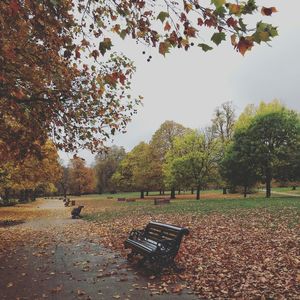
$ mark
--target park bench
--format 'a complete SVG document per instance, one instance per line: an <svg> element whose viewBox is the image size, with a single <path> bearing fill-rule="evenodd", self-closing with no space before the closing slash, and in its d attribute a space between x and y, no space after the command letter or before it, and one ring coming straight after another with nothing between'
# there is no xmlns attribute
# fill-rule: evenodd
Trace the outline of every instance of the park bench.
<svg viewBox="0 0 300 300"><path fill-rule="evenodd" d="M83 207L84 209L84 206L78 206L77 208L73 208L71 212L72 219L76 219L81 217L80 214Z"/></svg>
<svg viewBox="0 0 300 300"><path fill-rule="evenodd" d="M154 198L154 205L165 204L170 204L170 198Z"/></svg>
<svg viewBox="0 0 300 300"><path fill-rule="evenodd" d="M165 267L170 266L178 270L174 260L179 250L183 236L189 234L189 230L187 228L183 228L176 226L152 221L142 230L132 230L124 243L126 249L130 248L132 252L128 254L128 260L131 260L134 256L139 255L143 257L139 264L143 264L147 261L159 272Z"/></svg>
<svg viewBox="0 0 300 300"><path fill-rule="evenodd" d="M128 198L127 197L126 202L136 202L136 199L134 198Z"/></svg>
<svg viewBox="0 0 300 300"><path fill-rule="evenodd" d="M127 199L123 198L117 198L117 201L122 202L123 202Z"/></svg>

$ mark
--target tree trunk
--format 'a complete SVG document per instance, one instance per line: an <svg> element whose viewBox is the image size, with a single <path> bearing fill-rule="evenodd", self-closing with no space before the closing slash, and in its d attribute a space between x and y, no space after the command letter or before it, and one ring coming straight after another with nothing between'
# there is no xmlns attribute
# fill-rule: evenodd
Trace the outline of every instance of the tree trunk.
<svg viewBox="0 0 300 300"><path fill-rule="evenodd" d="M24 202L27 202L25 203L29 202L29 192L30 190L29 189L25 189L24 198Z"/></svg>
<svg viewBox="0 0 300 300"><path fill-rule="evenodd" d="M266 173L266 198L270 198L271 194L271 172L269 168L267 168Z"/></svg>
<svg viewBox="0 0 300 300"><path fill-rule="evenodd" d="M159 195L162 195L162 190L159 190Z"/></svg>
<svg viewBox="0 0 300 300"><path fill-rule="evenodd" d="M196 199L199 200L200 198L200 186L197 186Z"/></svg>
<svg viewBox="0 0 300 300"><path fill-rule="evenodd" d="M144 199L144 191L141 191L140 194L140 198L143 199Z"/></svg>
<svg viewBox="0 0 300 300"><path fill-rule="evenodd" d="M194 194L194 188L191 189L191 194Z"/></svg>
<svg viewBox="0 0 300 300"><path fill-rule="evenodd" d="M30 197L31 201L35 201L36 199L36 190L31 190Z"/></svg>
<svg viewBox="0 0 300 300"><path fill-rule="evenodd" d="M247 186L244 186L244 198L248 197L247 196Z"/></svg>
<svg viewBox="0 0 300 300"><path fill-rule="evenodd" d="M6 206L9 202L9 195L10 189L9 188L5 188L4 190L4 194L3 201Z"/></svg>
<svg viewBox="0 0 300 300"><path fill-rule="evenodd" d="M293 185L292 190L296 190L296 186L294 186Z"/></svg>
<svg viewBox="0 0 300 300"><path fill-rule="evenodd" d="M223 195L227 194L227 190L224 186L223 189Z"/></svg>
<svg viewBox="0 0 300 300"><path fill-rule="evenodd" d="M146 191L146 196L150 195L149 194L149 191Z"/></svg>
<svg viewBox="0 0 300 300"><path fill-rule="evenodd" d="M165 190L164 191L163 189L162 194L165 195Z"/></svg>
<svg viewBox="0 0 300 300"><path fill-rule="evenodd" d="M178 189L178 195L182 194L181 193L181 189Z"/></svg>
<svg viewBox="0 0 300 300"><path fill-rule="evenodd" d="M20 190L19 200L20 202L24 202L24 197L25 199L24 194L24 190L22 190L24 189Z"/></svg>
<svg viewBox="0 0 300 300"><path fill-rule="evenodd" d="M175 188L171 188L171 196L170 197L171 199L175 199L176 198L175 195Z"/></svg>

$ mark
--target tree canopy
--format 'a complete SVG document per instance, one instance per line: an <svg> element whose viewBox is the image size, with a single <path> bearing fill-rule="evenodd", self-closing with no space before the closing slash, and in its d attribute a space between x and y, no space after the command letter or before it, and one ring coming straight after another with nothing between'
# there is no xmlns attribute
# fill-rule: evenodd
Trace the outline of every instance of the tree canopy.
<svg viewBox="0 0 300 300"><path fill-rule="evenodd" d="M187 134L185 136L176 138L174 142L173 148L171 148L167 154L164 169L167 182L171 185L187 187L195 187L197 190L196 198L199 199L200 195L200 190L208 184L214 177L217 171L217 162L219 161L220 149L220 144L218 140L214 138L211 138L207 135L195 131Z"/></svg>
<svg viewBox="0 0 300 300"><path fill-rule="evenodd" d="M233 145L229 147L224 164L229 168L240 169L236 174L227 174L232 183L238 181L245 186L249 186L256 174L256 180L261 180L266 183L266 197L270 197L271 193L271 181L275 178L282 178L284 174L282 170L286 169L285 174L289 174L290 179L296 178L298 172L294 170L298 163L298 157L300 133L300 120L299 115L294 111L287 109L277 101L274 101L269 104L261 103L256 110L253 106L251 109L247 108L245 113L241 115L242 121L238 120L238 126L233 138ZM287 168L293 162L293 166L288 173Z"/></svg>
<svg viewBox="0 0 300 300"><path fill-rule="evenodd" d="M95 169L97 184L97 189L99 193L107 192L111 192L115 190L115 187L112 182L112 176L117 169L119 164L126 155L125 149L122 147L113 146L108 148L106 152L98 154L95 159L96 164Z"/></svg>

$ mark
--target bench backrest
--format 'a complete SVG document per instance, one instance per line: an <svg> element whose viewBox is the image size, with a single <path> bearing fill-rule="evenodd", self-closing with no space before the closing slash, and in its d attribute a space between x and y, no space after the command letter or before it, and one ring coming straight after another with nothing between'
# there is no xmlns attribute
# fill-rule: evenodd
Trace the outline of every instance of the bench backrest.
<svg viewBox="0 0 300 300"><path fill-rule="evenodd" d="M146 226L145 231L145 236L150 239L155 241L164 240L176 240L180 243L181 240L183 236L189 234L189 230L187 228L183 228L168 224L165 224L157 222L151 222Z"/></svg>

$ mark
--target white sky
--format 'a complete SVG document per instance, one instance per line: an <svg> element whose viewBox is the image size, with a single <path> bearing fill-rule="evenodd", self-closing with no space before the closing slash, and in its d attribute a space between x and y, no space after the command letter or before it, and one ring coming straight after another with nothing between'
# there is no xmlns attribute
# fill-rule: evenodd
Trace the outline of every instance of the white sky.
<svg viewBox="0 0 300 300"><path fill-rule="evenodd" d="M252 103L257 104L262 100L269 102L275 98L279 99L289 107L300 111L300 61L299 57L300 41L299 37L300 23L299 13L300 9L300 0L267 0L259 2L267 7L276 6L279 12L263 20L278 26L279 36L274 39L270 47L266 45L254 47L251 52L246 53L245 57L235 52L229 42L225 42L210 52L204 53L196 45L187 52L183 50L174 50L164 58L157 50L144 46L136 45L134 41L129 40L124 42L118 39L114 42L116 50L120 50L134 61L137 69L132 84L132 94L144 96L143 104L127 128L127 133L115 137L112 143L124 147L128 152L141 141L149 141L152 135L165 120L173 120L185 126L193 128L201 128L209 125L214 109L225 101L233 101L239 114L246 105ZM93 161L93 156L87 150L79 153L90 165ZM61 153L61 158L66 161L73 156ZM147 62L148 55L152 55L152 60ZM144 56L141 51L147 51Z"/></svg>

